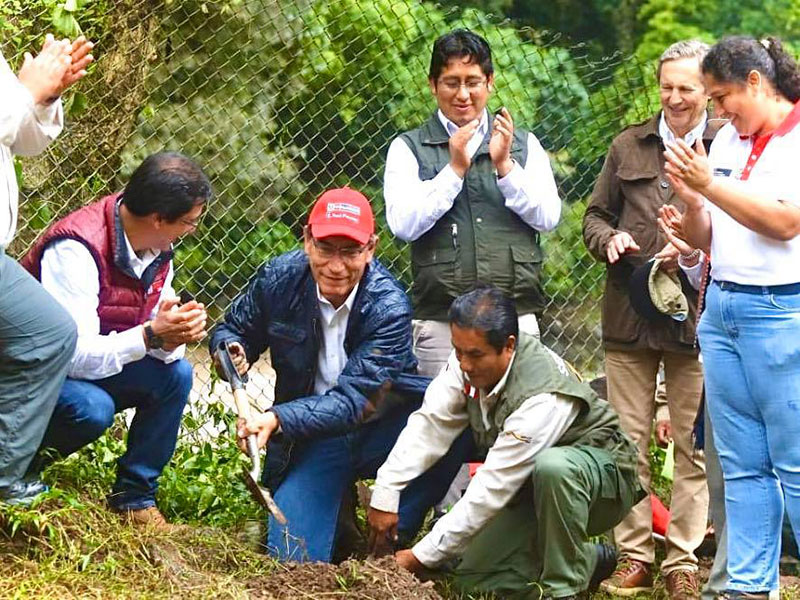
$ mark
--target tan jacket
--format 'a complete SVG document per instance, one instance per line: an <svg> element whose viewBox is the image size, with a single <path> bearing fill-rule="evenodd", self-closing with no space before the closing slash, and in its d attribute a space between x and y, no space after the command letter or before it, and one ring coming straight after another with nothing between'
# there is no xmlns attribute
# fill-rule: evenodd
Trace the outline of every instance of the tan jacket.
<svg viewBox="0 0 800 600"><path fill-rule="evenodd" d="M624 254L615 265L607 265L607 274L602 313L604 343L607 348L622 350L648 349L692 353L696 353L694 347L697 295L686 286L689 303L689 316L685 322L670 321L659 323L649 321L639 316L631 306L628 293L628 281L634 268L646 262L665 246L667 241L657 224L658 208L665 204L674 204L683 213L685 205L673 192L664 173L663 145L658 132L660 112L646 122L629 127L614 139L595 187L583 221L583 236L587 248L596 259L607 262L606 247L612 236L620 232L629 232L641 249L637 254ZM708 149L718 127L710 124L704 132L704 143Z"/></svg>

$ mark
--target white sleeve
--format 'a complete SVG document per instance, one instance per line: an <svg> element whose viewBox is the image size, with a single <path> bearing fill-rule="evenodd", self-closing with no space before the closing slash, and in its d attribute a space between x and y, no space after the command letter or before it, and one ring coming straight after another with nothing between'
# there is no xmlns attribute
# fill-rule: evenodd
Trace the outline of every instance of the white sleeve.
<svg viewBox="0 0 800 600"><path fill-rule="evenodd" d="M398 512L400 494L411 481L429 468L448 451L451 445L468 425L468 421L460 369L453 369L454 354L448 364L427 388L422 406L410 415L405 427L399 436L389 456L377 473L370 504L374 508L387 512Z"/></svg>
<svg viewBox="0 0 800 600"><path fill-rule="evenodd" d="M527 160L523 167L516 163L512 169L505 177L498 179L498 186L506 200L506 207L517 214L526 224L539 231L549 231L555 228L559 222L561 211L561 202L548 156L535 136L529 132Z"/></svg>
<svg viewBox="0 0 800 600"><path fill-rule="evenodd" d="M100 322L97 310L99 305L99 271L90 251L82 243L75 240L65 239L56 242L44 251L41 262L41 281L43 286L70 314L77 325L78 337L76 350L70 365L68 374L71 378L92 380L101 379L120 373L125 364L144 358L146 350L141 325L122 332L113 332L107 335L100 335Z"/></svg>
<svg viewBox="0 0 800 600"><path fill-rule="evenodd" d="M412 548L413 555L429 568L463 552L469 542L489 520L505 507L532 474L536 456L542 451L555 445L577 417L580 407L578 401L562 395L545 393L530 398L508 417L495 443L489 451L486 460L473 477L464 495L448 513L438 520L430 532Z"/></svg>
<svg viewBox="0 0 800 600"><path fill-rule="evenodd" d="M13 154L22 155L35 155L41 153L47 146L63 129L63 112L61 101L57 100L47 105L35 104L30 92L21 84L0 54L0 87L4 90L0 100L0 143L10 148Z"/></svg>
<svg viewBox="0 0 800 600"><path fill-rule="evenodd" d="M451 208L456 197L461 190L463 181L448 164L432 179L423 181L419 178L419 165L412 151L401 138L395 138L388 149L384 182L384 193L387 223L394 235L405 241L414 241L433 227L438 220Z"/></svg>
<svg viewBox="0 0 800 600"><path fill-rule="evenodd" d="M692 266L685 266L682 261L682 257L679 256L678 260L678 264L686 276L689 283L695 290L699 290L705 265L707 260L706 254L702 251L700 251L700 257L696 264Z"/></svg>
<svg viewBox="0 0 800 600"><path fill-rule="evenodd" d="M185 343L170 351L159 349L148 349L147 354L167 364L183 358L185 354ZM158 311L161 300L168 298L173 298L177 296L172 285L174 278L174 267L171 261L169 269L164 285L160 294L159 301L154 307L150 315L150 320L154 319Z"/></svg>

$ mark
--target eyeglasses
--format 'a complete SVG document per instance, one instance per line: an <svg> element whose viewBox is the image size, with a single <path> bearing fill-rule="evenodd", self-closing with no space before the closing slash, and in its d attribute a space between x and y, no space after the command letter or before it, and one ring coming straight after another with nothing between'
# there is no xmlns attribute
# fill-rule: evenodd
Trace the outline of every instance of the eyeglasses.
<svg viewBox="0 0 800 600"><path fill-rule="evenodd" d="M451 93L457 93L463 87L470 93L475 93L483 89L487 83L487 79L473 79L462 82L456 79L444 79L437 82L447 91Z"/></svg>
<svg viewBox="0 0 800 600"><path fill-rule="evenodd" d="M370 243L358 246L337 247L327 243L319 241L312 237L312 242L318 253L320 258L326 260L330 260L338 255L343 262L352 262L358 259L361 254L367 249Z"/></svg>
<svg viewBox="0 0 800 600"><path fill-rule="evenodd" d="M202 216L195 219L179 218L178 221L182 224L195 229L198 228L202 221Z"/></svg>

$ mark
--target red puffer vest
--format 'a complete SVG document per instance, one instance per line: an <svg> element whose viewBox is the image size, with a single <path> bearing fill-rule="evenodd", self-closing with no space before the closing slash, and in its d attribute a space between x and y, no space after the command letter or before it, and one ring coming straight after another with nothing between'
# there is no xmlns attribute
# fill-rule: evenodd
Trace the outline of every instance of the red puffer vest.
<svg viewBox="0 0 800 600"><path fill-rule="evenodd" d="M170 266L171 252L162 253L143 274L141 279L137 278L127 265L127 251L125 243L121 236L122 228L117 217L116 204L120 194L114 194L78 210L53 224L37 241L34 246L21 261L22 266L32 274L37 280L41 280L41 260L43 252L53 242L64 239L74 239L84 244L92 254L99 271L100 284L98 314L100 321L100 333L105 335L113 331L123 331L145 322L158 302Z"/></svg>

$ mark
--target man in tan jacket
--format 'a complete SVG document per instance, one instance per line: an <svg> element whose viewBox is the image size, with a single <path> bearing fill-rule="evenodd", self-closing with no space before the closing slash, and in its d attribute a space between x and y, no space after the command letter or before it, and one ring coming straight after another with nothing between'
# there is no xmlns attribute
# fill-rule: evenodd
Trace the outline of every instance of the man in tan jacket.
<svg viewBox="0 0 800 600"><path fill-rule="evenodd" d="M697 293L686 288L690 315L683 322L667 316L653 320L638 315L629 298L629 282L632 272L664 248L667 241L656 225L659 207L669 203L684 208L671 189L664 172L664 143L681 138L693 145L700 138L708 146L715 133L707 115L707 96L701 79L700 64L708 48L703 42L691 41L671 45L661 56L658 72L662 110L648 121L626 129L613 141L584 217L583 232L586 246L597 259L607 263L607 277L603 305L603 334L609 401L620 415L621 425L639 446L639 473L646 486L650 481L648 454L654 416L658 416L660 438L674 438L676 468L671 507L671 520L666 537L666 556L662 566L670 599L679 600L699 597L696 579L697 561L694 551L705 536L708 500L703 459L693 448L692 429L702 390L702 371L694 345ZM652 590L654 553L650 497L640 502L614 531L621 559L614 574L600 586L606 591L619 596L632 596ZM668 415L655 413L655 396L658 368L664 362ZM696 261L698 256L686 256L679 260ZM667 268L677 268L675 257Z"/></svg>

